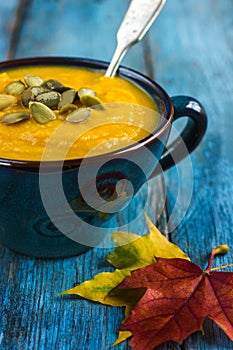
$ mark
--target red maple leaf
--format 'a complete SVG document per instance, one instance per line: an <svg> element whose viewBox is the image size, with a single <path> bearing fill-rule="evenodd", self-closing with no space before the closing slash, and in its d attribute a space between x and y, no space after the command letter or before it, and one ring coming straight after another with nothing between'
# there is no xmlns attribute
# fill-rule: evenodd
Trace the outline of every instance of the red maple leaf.
<svg viewBox="0 0 233 350"><path fill-rule="evenodd" d="M220 326L232 341L233 339L233 273L229 272L211 272L212 261L216 253L216 248L212 253L207 269L203 270L198 266L190 261L178 258L170 259L158 258L156 263L134 271L117 287L130 289L141 288L147 288L146 292L133 309L129 318L120 327L120 331L131 331L133 335L130 344L134 350L152 350L161 343L172 340L181 344L186 337L197 330L201 330L203 321L207 317L213 320Z"/></svg>

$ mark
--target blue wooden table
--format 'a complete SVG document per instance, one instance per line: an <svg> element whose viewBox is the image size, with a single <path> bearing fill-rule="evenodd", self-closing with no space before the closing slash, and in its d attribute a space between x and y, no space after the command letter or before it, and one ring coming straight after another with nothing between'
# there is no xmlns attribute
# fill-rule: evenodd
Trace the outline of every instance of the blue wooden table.
<svg viewBox="0 0 233 350"><path fill-rule="evenodd" d="M150 181L147 189L150 202L148 214L153 220L160 213L158 224L161 231L184 250L194 262L205 268L213 245L228 244L231 249L228 255L216 258L215 265L233 263L233 242L232 238L233 216L233 142L232 134L233 126L233 58L232 52L233 34L233 0L175 1L170 0L142 42L133 47L125 58L123 64L140 71L158 81L171 95L178 94L192 95L202 102L207 112L209 121L208 129L204 139L198 149L191 155L189 162L184 161L175 168L168 171L164 177L160 176ZM0 277L0 349L9 350L102 350L109 349L117 336L116 331L123 317L123 310L94 303L81 299L58 297L58 292L72 287L75 282L80 283L93 277L96 273L110 269L105 259L107 250L95 248L80 256L65 259L45 260L35 259L17 254L0 245L1 270ZM0 2L0 60L17 57L50 56L88 57L109 61L115 46L115 34L129 3L125 0L9 0ZM157 349L208 350L228 350L233 348L233 344L223 332L211 321L207 320L204 325L205 336L198 332L189 337L182 346L172 343L162 345ZM142 189L135 205L127 215L133 215L143 209L141 205L145 190ZM136 226L129 224L128 230L136 233L146 231L146 222L142 219ZM130 349L126 342L116 346L116 350ZM120 215L116 220L116 225L121 223Z"/></svg>

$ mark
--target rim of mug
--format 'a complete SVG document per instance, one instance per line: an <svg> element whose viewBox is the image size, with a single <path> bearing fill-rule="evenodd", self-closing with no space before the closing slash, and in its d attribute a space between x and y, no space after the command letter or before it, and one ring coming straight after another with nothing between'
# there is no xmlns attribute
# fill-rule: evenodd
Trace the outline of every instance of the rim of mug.
<svg viewBox="0 0 233 350"><path fill-rule="evenodd" d="M117 157L121 155L136 151L141 148L144 147L158 139L169 129L174 116L174 110L172 102L166 91L156 82L147 76L134 69L121 65L118 70L117 75L128 80L151 94L146 88L153 90L156 97L161 99L165 106L165 110L162 121L158 127L150 134L146 137L132 145L121 148L118 150L113 151L88 157L88 161L91 163L104 158L108 158ZM89 68L95 70L106 70L109 64L110 63L102 60L78 57L52 56L41 56L35 57L17 58L0 62L0 73L7 69L11 69L27 66L41 66L45 65L71 66L85 68ZM33 171L38 171L40 167L41 161L9 159L0 157L0 166L17 168L18 169ZM63 169L70 169L79 166L84 158L73 158L75 159L60 160L42 161L44 166L49 170L56 169L58 164L63 163Z"/></svg>

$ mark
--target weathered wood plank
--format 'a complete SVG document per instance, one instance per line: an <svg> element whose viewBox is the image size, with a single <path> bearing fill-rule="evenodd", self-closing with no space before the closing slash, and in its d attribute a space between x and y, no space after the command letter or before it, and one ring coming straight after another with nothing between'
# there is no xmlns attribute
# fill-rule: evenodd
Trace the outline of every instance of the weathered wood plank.
<svg viewBox="0 0 233 350"><path fill-rule="evenodd" d="M0 44L0 60L2 60L6 59L8 51L11 38L11 34L15 24L15 14L17 9L18 1L16 0L10 0L6 2L5 1L0 4L0 39L1 37Z"/></svg>
<svg viewBox="0 0 233 350"><path fill-rule="evenodd" d="M189 0L179 7L173 3L167 4L164 10L164 19L158 18L158 24L164 37L160 37L158 31L149 34L153 44L151 49L152 55L156 55L156 47L160 49L160 53L157 57L158 68L156 74L157 80L172 94L187 94L195 96L202 101L207 111L209 122L207 133L202 143L191 157L194 175L185 173L182 162L179 166L181 172L179 181L183 190L187 189L190 179L194 181L194 194L193 202L190 207L190 211L195 212L197 209L201 219L203 217L200 196L206 191L202 199L208 206L217 204L213 199L222 200L222 191L226 200L232 197L231 184L232 163L230 159L232 137L227 136L226 132L227 124L231 128L229 123L232 118L224 116L231 116L232 100L230 92L233 88L233 83L231 77L232 63L230 59L231 45L226 34L226 24L229 20L227 13L232 13L232 2L208 1L204 4ZM178 181L175 170L170 170L167 177L167 187L170 191L170 202L173 203L172 193L178 185ZM175 35L171 36L169 28L174 28ZM216 45L213 45L213 35L216 40ZM214 193L210 198L207 193ZM216 223L221 222L216 216ZM225 211L231 212L231 207ZM229 228L231 222L227 221ZM187 220L182 223L187 225ZM209 8L213 9L210 14ZM194 9L196 15L193 17ZM179 21L176 20L179 14ZM208 21L209 26L205 26ZM225 148L229 149L225 153ZM182 183L182 178L186 179ZM166 45L162 44L165 40Z"/></svg>
<svg viewBox="0 0 233 350"><path fill-rule="evenodd" d="M115 35L130 1L112 2L111 6L105 1L97 1L89 0L85 1L65 0L50 2L40 1L32 1L27 13L27 19L21 29L20 38L16 55L17 57L55 55L65 56L86 57L104 60L110 60L115 47ZM125 61L135 67L135 62L139 69L142 69L143 60L138 60L136 55L132 53ZM137 51L143 57L141 45ZM43 25L46 18L46 26Z"/></svg>
<svg viewBox="0 0 233 350"><path fill-rule="evenodd" d="M233 198L232 177L233 173L232 154L232 93L233 89L232 72L232 48L230 38L232 34L232 19L233 3L229 1L215 1L211 0L200 2L191 0L180 3L167 2L163 13L156 23L160 30L150 32L151 48L152 57L156 57L154 62L156 79L172 94L186 94L198 98L203 104L208 113L209 123L207 133L201 145L191 157L193 173L186 168L184 162L178 166L179 177L175 169L168 171L165 177L168 191L168 205L170 213L173 209L178 188L182 192L189 191L189 186L193 181L193 197L187 211L186 215L176 230L171 233L172 240L187 252L193 261L205 268L212 248L216 245L226 243L232 248L232 224ZM204 339L200 332L190 338L183 344L183 349L228 349L232 348L232 342L211 322L207 322L206 335ZM224 265L232 262L232 250L227 256L216 258L215 265ZM181 202L173 219L179 223L179 216L183 214L186 203Z"/></svg>

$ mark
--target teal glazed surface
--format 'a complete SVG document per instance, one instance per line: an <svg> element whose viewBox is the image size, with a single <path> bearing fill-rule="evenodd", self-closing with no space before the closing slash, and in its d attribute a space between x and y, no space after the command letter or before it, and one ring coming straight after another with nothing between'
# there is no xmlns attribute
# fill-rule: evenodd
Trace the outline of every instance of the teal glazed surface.
<svg viewBox="0 0 233 350"><path fill-rule="evenodd" d="M70 240L57 229L51 222L42 204L39 186L39 177L38 173L5 167L0 169L0 179L1 207L1 220L0 229L1 227L0 239L3 244L16 251L27 255L41 257L58 257L76 255L86 251L90 248Z"/></svg>
<svg viewBox="0 0 233 350"><path fill-rule="evenodd" d="M173 116L173 109L171 101L164 91L156 83L134 71L121 68L119 74L130 79L142 88L148 91L155 100L159 100L161 105L165 106L161 124L154 134L135 146L105 155L90 158L85 164L82 171L86 174L87 179L80 189L78 178L80 172L81 160L69 160L64 162L62 173L63 189L68 203L77 216L73 218L64 208L57 195L58 188L52 190L54 179L59 170L59 166L52 162L47 164L48 169L42 175L46 182L46 192L50 191L52 211L48 213L41 196L40 169L40 163L36 162L9 160L0 159L0 192L2 197L1 216L0 223L1 227L0 240L6 246L20 253L41 258L67 257L80 254L101 243L104 238L102 234L98 232L99 227L107 228L110 220L117 214L124 215L124 211L128 209L125 203L118 203L119 208L112 213L104 212L98 207L94 208L86 202L85 196L96 187L98 193L106 201L111 202L111 198L115 199L116 187L119 180L128 180L131 184L134 197L142 186L156 169L168 137ZM57 64L72 65L94 69L106 69L107 63L84 59L50 58L33 59L9 61L0 65L1 72L11 67L18 68L26 65L49 64ZM200 110L195 110L191 107L183 113L186 117L190 114L195 122L192 128L187 124L184 132L185 136L184 140L189 143L190 150L199 143L206 129L206 114L197 100L196 103ZM180 118L182 114L184 106L193 103L193 99L188 97L174 97L174 101L177 106L174 119ZM173 165L173 158L169 153L163 160L163 166L164 170ZM95 232L91 235L88 230L87 225L83 227L76 217L95 228ZM96 177L88 177L87 174L95 174L94 169L99 161L101 165ZM145 153L145 147L153 154L153 161ZM126 197L131 195L126 187ZM128 207L134 205L133 200L129 202ZM174 144L172 153L176 153L176 148ZM56 225L57 219L62 227ZM186 156L181 154L180 159ZM137 218L132 216L131 220ZM56 221L52 221L54 216ZM73 238L68 237L72 234Z"/></svg>
<svg viewBox="0 0 233 350"><path fill-rule="evenodd" d="M215 257L214 267L231 264L233 260L232 228L233 224L233 140L232 136L233 124L232 112L233 108L232 92L233 88L232 44L233 32L232 20L233 0L167 1L162 12L144 39L128 52L122 64L143 73L163 86L170 96L177 95L193 96L202 103L208 115L208 127L201 143L191 155L192 174L184 160L161 175L155 177L139 190L133 205L121 215L115 215L111 225L119 226L125 221L140 214L144 208L144 200L147 196L149 203L147 214L166 236L188 254L194 263L206 268L212 247L221 244L228 244L230 248L229 254ZM103 271L111 271L111 266L105 261L109 248L95 248L77 256L57 259L36 259L17 253L0 245L0 313L0 350L109 350L117 337L117 330L124 317L122 308L113 308L70 296L61 297L58 293L86 280ZM86 57L106 61L110 60L115 46L115 35L129 2L124 0L111 1L107 0L47 0L0 1L0 60L38 56ZM215 323L207 319L203 324L204 333L196 332L187 338L182 345L172 342L160 345L156 350L229 350L233 348L233 343ZM136 223L128 222L127 231L139 234L149 232L142 216ZM192 188L192 198L187 210L183 210L189 189ZM131 350L127 341L116 346L115 350ZM177 206L177 193L181 197ZM233 271L231 267L224 271Z"/></svg>

